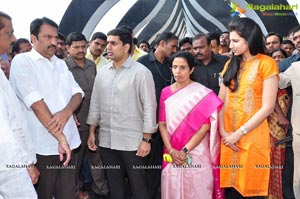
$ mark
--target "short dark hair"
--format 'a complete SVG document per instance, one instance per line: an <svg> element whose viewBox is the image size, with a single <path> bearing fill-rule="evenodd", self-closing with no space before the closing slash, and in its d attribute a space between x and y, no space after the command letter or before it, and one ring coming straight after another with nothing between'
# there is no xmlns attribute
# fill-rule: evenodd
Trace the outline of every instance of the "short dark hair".
<svg viewBox="0 0 300 199"><path fill-rule="evenodd" d="M211 39L208 35L203 33L198 33L200 34L195 35L193 39L193 42L203 37L204 38L206 39L208 45L212 44L211 43Z"/></svg>
<svg viewBox="0 0 300 199"><path fill-rule="evenodd" d="M117 28L124 29L130 32L130 34L133 34L133 32L132 28L128 25L122 25Z"/></svg>
<svg viewBox="0 0 300 199"><path fill-rule="evenodd" d="M28 39L24 38L20 38L16 40L16 43L15 41L12 47L12 55L13 57L15 53L19 53L20 51L20 45L23 43L29 43L30 45L30 41Z"/></svg>
<svg viewBox="0 0 300 199"><path fill-rule="evenodd" d="M174 33L170 32L165 32L158 34L155 39L155 44L158 45L159 45L160 41L165 41L167 43L171 40L178 40L178 38Z"/></svg>
<svg viewBox="0 0 300 199"><path fill-rule="evenodd" d="M4 26L4 25L2 21L3 18L8 19L10 21L13 19L7 14L1 11L0 12L0 31Z"/></svg>
<svg viewBox="0 0 300 199"><path fill-rule="evenodd" d="M65 36L60 32L58 32L58 39L63 40L65 43L66 39Z"/></svg>
<svg viewBox="0 0 300 199"><path fill-rule="evenodd" d="M271 58L272 57L274 53L280 51L284 56L286 59L288 57L287 53L281 48L277 48L279 49L276 49L270 53Z"/></svg>
<svg viewBox="0 0 300 199"><path fill-rule="evenodd" d="M107 36L111 35L116 36L118 36L121 41L122 41L123 45L128 44L130 45L130 47L128 51L129 55L130 53L132 48L133 40L131 34L128 30L121 28L117 28L112 30L107 33Z"/></svg>
<svg viewBox="0 0 300 199"><path fill-rule="evenodd" d="M169 62L171 67L173 64L174 59L177 58L182 58L186 60L189 66L189 67L191 71L194 66L195 68L195 59L189 52L181 51L177 51L176 53L171 56L170 60L171 61Z"/></svg>
<svg viewBox="0 0 300 199"><path fill-rule="evenodd" d="M188 43L192 45L192 38L190 37L186 37L182 38L179 42L179 48L184 44Z"/></svg>
<svg viewBox="0 0 300 199"><path fill-rule="evenodd" d="M58 25L52 20L46 17L42 17L44 18L37 18L31 22L30 27L30 34L35 35L38 39L38 34L40 33L40 29L42 25L47 24L57 29L58 29Z"/></svg>
<svg viewBox="0 0 300 199"><path fill-rule="evenodd" d="M265 39L266 39L271 36L275 36L278 37L278 38L280 42L281 45L283 41L283 37L279 34L274 32L270 32L266 35Z"/></svg>
<svg viewBox="0 0 300 199"><path fill-rule="evenodd" d="M208 35L211 41L214 40L216 40L218 47L220 44L220 34L216 33L212 32L214 33L208 33Z"/></svg>
<svg viewBox="0 0 300 199"><path fill-rule="evenodd" d="M72 44L72 42L77 41L83 41L87 42L86 38L82 33L76 32L72 32L67 36L66 41L65 43L67 43L65 44L71 46Z"/></svg>
<svg viewBox="0 0 300 199"><path fill-rule="evenodd" d="M293 46L295 49L295 47L294 43L290 40L286 39L288 40L283 40L282 44L289 44Z"/></svg>
<svg viewBox="0 0 300 199"><path fill-rule="evenodd" d="M102 32L95 32L92 36L91 41L93 41L97 39L101 39L102 40L107 41L107 36Z"/></svg>
<svg viewBox="0 0 300 199"><path fill-rule="evenodd" d="M145 43L148 47L149 49L150 47L149 41L148 43L146 40L142 39L138 42L137 46L138 46L139 48L140 44Z"/></svg>

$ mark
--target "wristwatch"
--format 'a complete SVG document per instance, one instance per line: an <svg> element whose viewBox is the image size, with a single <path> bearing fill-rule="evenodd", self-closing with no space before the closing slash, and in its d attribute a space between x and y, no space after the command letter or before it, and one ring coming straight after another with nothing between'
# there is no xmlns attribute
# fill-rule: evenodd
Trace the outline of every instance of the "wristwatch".
<svg viewBox="0 0 300 199"><path fill-rule="evenodd" d="M152 143L152 138L147 138L143 137L142 140L143 141L148 143Z"/></svg>
<svg viewBox="0 0 300 199"><path fill-rule="evenodd" d="M187 154L188 153L188 149L185 147L181 149L183 150L182 151Z"/></svg>

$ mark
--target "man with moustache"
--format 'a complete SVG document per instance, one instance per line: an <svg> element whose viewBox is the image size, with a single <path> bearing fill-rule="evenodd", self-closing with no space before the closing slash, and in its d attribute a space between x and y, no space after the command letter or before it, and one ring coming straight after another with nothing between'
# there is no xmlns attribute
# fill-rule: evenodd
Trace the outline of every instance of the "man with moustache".
<svg viewBox="0 0 300 199"><path fill-rule="evenodd" d="M104 33L100 32L95 32L89 42L89 48L88 48L85 56L90 59L93 60L96 65L97 69L99 69L99 67L103 66L108 63L108 60L102 55L107 45L107 37Z"/></svg>
<svg viewBox="0 0 300 199"><path fill-rule="evenodd" d="M193 39L193 47L195 55L196 61L196 66L194 71L191 76L191 80L192 79L211 89L218 95L218 94L220 87L220 73L222 70L228 58L227 56L219 55L217 55L212 52L211 40L209 36L205 34L197 34Z"/></svg>
<svg viewBox="0 0 300 199"><path fill-rule="evenodd" d="M23 111L29 126L37 156L37 163L36 165L40 172L39 182L36 186L36 190L39 198L53 198L57 199L76 198L75 171L74 164L75 160L72 154L74 149L80 145L80 139L77 127L73 117L73 113L81 103L84 93L75 80L64 61L56 57L55 54L58 38L58 25L52 20L46 17L34 19L30 25L30 37L33 44L33 48L30 52L22 53L14 57L11 66L10 80L21 102Z"/></svg>

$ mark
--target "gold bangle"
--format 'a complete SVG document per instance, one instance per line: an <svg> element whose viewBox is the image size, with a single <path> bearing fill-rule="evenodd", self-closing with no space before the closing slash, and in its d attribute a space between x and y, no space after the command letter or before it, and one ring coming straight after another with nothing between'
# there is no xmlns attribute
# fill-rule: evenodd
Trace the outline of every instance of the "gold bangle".
<svg viewBox="0 0 300 199"><path fill-rule="evenodd" d="M172 148L169 153L169 155L173 155L172 154L174 150L173 148Z"/></svg>

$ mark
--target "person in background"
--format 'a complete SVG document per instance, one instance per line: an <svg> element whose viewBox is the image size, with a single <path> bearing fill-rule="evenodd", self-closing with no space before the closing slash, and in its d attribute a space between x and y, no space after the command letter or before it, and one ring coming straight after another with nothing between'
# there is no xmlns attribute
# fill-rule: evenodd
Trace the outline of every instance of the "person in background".
<svg viewBox="0 0 300 199"><path fill-rule="evenodd" d="M104 33L100 32L95 32L92 36L92 37L89 41L89 46L86 53L86 58L87 58L95 62L97 70L99 67L103 66L108 63L108 61L103 55L103 53L107 45L107 37Z"/></svg>
<svg viewBox="0 0 300 199"><path fill-rule="evenodd" d="M67 36L66 41L66 46L69 55L64 59L69 69L72 73L76 81L84 92L85 96L77 110L75 112L75 117L78 124L78 128L81 140L81 146L75 150L76 160L76 177L79 178L78 185L80 185L80 170L82 173L83 167L83 161L85 154L88 160L87 163L93 179L92 187L93 194L102 195L101 197L105 197L108 193L108 189L106 181L105 176L104 170L95 169L92 167L99 166L103 166L102 159L101 161L99 150L92 152L87 148L87 142L89 134L89 127L86 123L87 118L90 104L91 96L92 91L96 74L96 67L95 63L91 60L85 57L87 49L87 41L85 37L82 33L72 32ZM84 198L84 196L88 194L84 192L83 187L79 187L81 191L79 194L80 198Z"/></svg>
<svg viewBox="0 0 300 199"><path fill-rule="evenodd" d="M1 55L0 58L0 67L1 69L4 73L7 79L9 79L10 67L10 62L8 61L4 58L2 57L6 56L6 53L5 53Z"/></svg>
<svg viewBox="0 0 300 199"><path fill-rule="evenodd" d="M156 42L157 46L155 50L142 57L138 59L138 63L139 62L148 68L151 72L154 79L155 87L156 99L156 103L159 104L160 95L163 88L171 84L172 75L169 63L169 59L172 54L176 53L178 45L178 37L174 33L170 32L163 32L156 37ZM145 164L150 166L153 165L160 166L162 162L163 144L159 131L157 131L152 135L151 152L146 159ZM146 171L148 186L149 186L150 196L151 199L155 199L160 197L161 173L161 169L149 169ZM158 106L155 114L158 116Z"/></svg>
<svg viewBox="0 0 300 199"><path fill-rule="evenodd" d="M270 170L270 131L268 126L267 117L274 109L278 87L278 67L275 61L268 56L264 55L264 36L258 24L249 18L237 18L229 22L228 28L230 32L230 47L233 53L232 57L227 63L222 73L223 82L220 89L219 97L225 103L219 115L219 130L222 137L221 148L221 158L220 165L227 165L228 167L220 169L220 182L221 188L225 188L226 198L242 199L240 198L262 199L268 195L268 190Z"/></svg>
<svg viewBox="0 0 300 199"><path fill-rule="evenodd" d="M287 118L287 114L291 104L291 102L286 89L278 89L277 98L274 111L268 116L268 122L270 130L271 159L271 163L272 167L270 171L270 178L268 198L271 199L283 199L282 184L282 174L285 157L285 151L286 147L285 143L281 144L276 144L285 138L286 138L286 134L289 126L289 121ZM282 49L280 48L273 51L270 55L278 64L284 59L287 58L287 53Z"/></svg>
<svg viewBox="0 0 300 199"><path fill-rule="evenodd" d="M161 93L159 109L159 125L160 133L164 143L164 155L168 155L172 160L163 159L162 167L161 190L162 199L201 198L211 199L214 198L220 198L220 190L214 192L214 188L219 188L219 176L214 174L213 170L219 163L220 137L217 131L218 119L218 112L221 108L223 103L213 91L196 82L192 81L190 77L195 65L194 58L190 53L179 51L171 57L172 71L174 77L175 83L164 88Z"/></svg>
<svg viewBox="0 0 300 199"><path fill-rule="evenodd" d="M77 198L76 192L75 176L76 172L74 167L75 158L72 154L74 149L80 145L80 138L76 124L73 118L73 113L81 103L84 93L74 79L65 62L55 56L58 36L58 25L51 19L45 17L34 19L30 25L30 36L33 44L33 48L30 52L18 54L12 61L11 66L10 80L22 105L22 109L24 113L29 126L37 156L37 163L36 165L40 172L39 180L36 186L36 190L39 198L50 198L55 197L55 199Z"/></svg>
<svg viewBox="0 0 300 199"><path fill-rule="evenodd" d="M0 198L15 199L24 199L22 198L38 199L33 184L37 183L39 176L39 172L34 165L36 162L36 156L35 151L27 124L23 115L21 106L15 93L9 82L2 71L0 69L0 119L1 123L0 128L0 150L1 154L0 159ZM10 49L10 44L16 40L12 23L12 18L7 14L1 11L0 12L0 54L7 53Z"/></svg>
<svg viewBox="0 0 300 199"><path fill-rule="evenodd" d="M150 50L150 45L147 41L142 39L142 40L139 41L137 47L142 50L148 53L149 53L151 49Z"/></svg>
<svg viewBox="0 0 300 199"><path fill-rule="evenodd" d="M288 57L290 57L294 52L296 48L295 47L294 43L290 40L283 40L282 45L281 43L281 48L286 52Z"/></svg>
<svg viewBox="0 0 300 199"><path fill-rule="evenodd" d="M195 69L191 76L192 79L197 82L211 89L216 93L214 94L218 94L220 87L220 73L223 69L225 64L228 59L228 57L227 56L215 54L212 52L211 39L208 35L204 34L201 33L194 36L193 41L193 49L195 54L196 64Z"/></svg>
<svg viewBox="0 0 300 199"><path fill-rule="evenodd" d="M280 48L283 40L282 36L279 34L274 32L270 32L266 35L265 40L266 40L265 43L266 51L268 55L276 49Z"/></svg>
<svg viewBox="0 0 300 199"><path fill-rule="evenodd" d="M220 39L220 47L219 54L223 55L227 55L226 56L229 54L230 50L229 45L230 45L229 32L227 31L223 31L225 32L222 32L219 39Z"/></svg>
<svg viewBox="0 0 300 199"><path fill-rule="evenodd" d="M143 65L133 60L130 54L133 42L131 33L125 29L121 28L117 28L108 32L108 40L107 50L108 56L112 61L99 69L95 81L93 89L87 122L90 126L88 145L89 149L95 151L98 147L95 142L95 129L99 125L99 149L104 165L114 167L105 169L106 174L108 181L111 199L122 199L127 197L129 190L133 198L138 199L146 199L150 198L147 183L146 171L143 167L146 155L149 155L151 148L151 136L156 130L156 111L155 88L153 78L151 72Z"/></svg>
<svg viewBox="0 0 300 199"><path fill-rule="evenodd" d="M192 43L193 39L190 37L186 37L182 38L179 42L179 50L191 53L191 55L193 55L194 57L195 53L194 52Z"/></svg>
<svg viewBox="0 0 300 199"><path fill-rule="evenodd" d="M211 42L212 52L215 54L219 54L220 48L220 41L219 37L220 38L219 34L215 33L209 33L208 35L210 38Z"/></svg>
<svg viewBox="0 0 300 199"><path fill-rule="evenodd" d="M58 32L58 39L56 49L55 55L60 59L64 59L68 54L68 51L67 51L65 43L66 39L64 35L62 33Z"/></svg>
<svg viewBox="0 0 300 199"><path fill-rule="evenodd" d="M18 54L20 53L27 52L31 51L32 47L32 46L29 40L25 38L21 38L17 39L14 43L12 47L12 55L13 57Z"/></svg>
<svg viewBox="0 0 300 199"><path fill-rule="evenodd" d="M134 42L135 39L133 31L131 27L127 25L123 25L117 28L120 28L125 29L131 33L132 39L133 42L131 51L130 55L132 56L133 60L137 60L141 57L147 54L146 52L138 48ZM137 41L136 43L138 43Z"/></svg>

